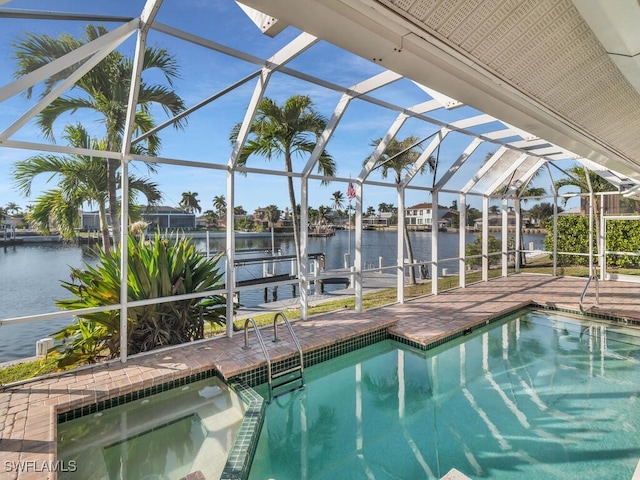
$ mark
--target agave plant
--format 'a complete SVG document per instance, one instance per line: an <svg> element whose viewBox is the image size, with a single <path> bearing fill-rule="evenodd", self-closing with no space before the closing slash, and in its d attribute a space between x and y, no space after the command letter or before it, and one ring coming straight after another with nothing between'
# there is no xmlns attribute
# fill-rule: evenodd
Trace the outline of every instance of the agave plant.
<svg viewBox="0 0 640 480"><path fill-rule="evenodd" d="M189 239L177 236L173 239L161 238L157 233L152 241L147 241L142 237L128 236L128 302L133 301L209 291L221 288L222 275L218 267L220 256L210 259L196 249ZM168 345L173 345L204 338L204 323L225 324L226 298L219 294L198 299L170 301L157 304L131 307L127 308L128 324L128 353L133 354ZM54 338L62 342L54 347L62 356L58 366L65 368L81 363L94 363L98 361L118 357L120 350L120 321L118 309L78 315L77 322L64 328L55 334ZM59 308L71 310L117 304L120 300L120 252L105 253L103 249L97 249L98 260L95 267L85 264L84 269L72 269L71 282L62 282L62 286L73 294L74 298L56 301Z"/></svg>

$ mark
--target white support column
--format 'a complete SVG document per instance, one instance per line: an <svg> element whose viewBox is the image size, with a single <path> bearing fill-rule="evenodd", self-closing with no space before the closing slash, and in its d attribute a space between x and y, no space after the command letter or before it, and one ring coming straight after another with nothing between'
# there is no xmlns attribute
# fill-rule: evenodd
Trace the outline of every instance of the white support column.
<svg viewBox="0 0 640 480"><path fill-rule="evenodd" d="M600 279L604 281L606 276L606 222L604 214L604 196L601 196L601 199L599 207L599 212L600 228L598 242L598 253L599 251L598 259L600 270Z"/></svg>
<svg viewBox="0 0 640 480"><path fill-rule="evenodd" d="M234 215L235 199L235 168L242 149L248 137L254 118L272 72L267 69L263 69L255 87L231 153L227 167L227 204L226 221L227 225L226 232L226 293L227 297L226 316L226 334L230 339L233 335L233 307L236 281L235 272L235 236L234 229L235 219Z"/></svg>
<svg viewBox="0 0 640 480"><path fill-rule="evenodd" d="M594 237L593 233L594 223L594 206L595 198L592 190L589 194L589 236L588 234L589 242L589 276L593 272L594 258L593 245L594 247Z"/></svg>
<svg viewBox="0 0 640 480"><path fill-rule="evenodd" d="M594 216L594 204L595 200L593 188L590 177L590 171L587 167L583 165L585 173L586 180L589 190L589 230L588 234L589 252L589 275L591 275L593 271L593 244L594 236L593 238Z"/></svg>
<svg viewBox="0 0 640 480"><path fill-rule="evenodd" d="M502 231L501 237L502 251L501 258L502 276L505 277L508 275L508 201L505 197L502 200Z"/></svg>
<svg viewBox="0 0 640 480"><path fill-rule="evenodd" d="M462 288L466 287L466 268L467 270L466 261L466 194L461 193L459 197L459 286Z"/></svg>
<svg viewBox="0 0 640 480"><path fill-rule="evenodd" d="M438 222L439 218L438 197L438 191L435 189L432 193L432 223L431 234L432 270L432 294L437 296L438 292L439 265L438 258ZM414 268L411 265L410 268Z"/></svg>
<svg viewBox="0 0 640 480"><path fill-rule="evenodd" d="M514 195L513 200L513 204L515 215L515 219L516 223L515 228L515 256L514 260L515 268L515 272L518 273L520 272L521 264L521 257L522 253L521 246L524 243L521 237L522 231L522 226L521 203L520 198Z"/></svg>
<svg viewBox="0 0 640 480"><path fill-rule="evenodd" d="M363 309L362 301L363 289L362 266L362 222L363 206L362 202L363 190L363 185L357 182L355 186L356 196L355 223L355 252L354 265L356 271L354 287L355 295L355 310L360 313Z"/></svg>
<svg viewBox="0 0 640 480"><path fill-rule="evenodd" d="M300 264L298 268L299 278L301 317L302 320L308 320L308 295L310 284L309 280L308 261L308 202L309 190L308 186L309 182L306 176L301 179L300 218Z"/></svg>
<svg viewBox="0 0 640 480"><path fill-rule="evenodd" d="M483 220L482 227L482 280L486 282L488 279L489 259L488 254L488 243L489 229L488 220L489 198L488 196L483 196L483 203L482 216Z"/></svg>
<svg viewBox="0 0 640 480"><path fill-rule="evenodd" d="M128 201L129 197L128 166L129 159L126 155L121 162L121 207L120 230L120 242L119 247L121 252L120 257L120 268L121 266L120 278L120 359L121 363L126 363L128 355L128 239L127 235L128 225ZM111 220L113 225L115 220Z"/></svg>
<svg viewBox="0 0 640 480"><path fill-rule="evenodd" d="M233 169L227 169L226 188L227 201L226 220L226 293L227 297L226 314L226 334L230 339L233 335L233 328L234 310L233 305L234 301L236 277L235 274L235 238L234 221L235 193L235 175Z"/></svg>
<svg viewBox="0 0 640 480"><path fill-rule="evenodd" d="M398 219L397 242L397 299L398 303L403 304L404 302L404 245L405 223L406 222L405 215L405 208L404 189L399 185L397 190L398 196ZM436 275L432 275L433 278Z"/></svg>
<svg viewBox="0 0 640 480"><path fill-rule="evenodd" d="M156 15L162 0L148 0L142 11L137 39L132 71L131 86L129 94L122 144L121 177L121 198L120 241L121 256L120 261L121 270L120 275L120 363L126 363L128 354L128 200L129 196L128 173L128 165L132 136L135 126L135 119L146 45L147 32ZM112 225L115 225L115 219L112 219Z"/></svg>
<svg viewBox="0 0 640 480"><path fill-rule="evenodd" d="M553 240L553 276L557 276L558 244L558 224L557 220L558 214L558 199L557 192L554 192L553 215L553 233L554 231Z"/></svg>
<svg viewBox="0 0 640 480"><path fill-rule="evenodd" d="M557 277L557 226L558 204L558 193L555 187L555 182L548 163L545 164L548 175L553 196L553 252L552 251L553 266L552 275Z"/></svg>
<svg viewBox="0 0 640 480"><path fill-rule="evenodd" d="M334 110L333 114L319 138L302 172L303 193L306 188L308 202L308 178L318 161L331 137L335 131L349 104L356 94L364 94L398 80L403 77L395 73L387 70L358 84L352 86L347 93L343 94ZM354 281L354 290L356 297L356 311L362 311L362 287L361 226L361 218L362 214L360 181L356 188L356 248L354 265L356 272L356 277ZM303 217L308 221L306 207L303 215L301 211L301 236L308 237L308 229L302 227ZM303 253L301 250L301 262L307 263L306 247ZM302 313L307 312L306 297L305 293L305 304L302 308ZM302 290L301 288L301 303L303 303ZM308 281L304 282L308 287ZM361 205L358 211L358 204ZM305 237L305 247L307 242ZM303 319L307 317L303 314Z"/></svg>

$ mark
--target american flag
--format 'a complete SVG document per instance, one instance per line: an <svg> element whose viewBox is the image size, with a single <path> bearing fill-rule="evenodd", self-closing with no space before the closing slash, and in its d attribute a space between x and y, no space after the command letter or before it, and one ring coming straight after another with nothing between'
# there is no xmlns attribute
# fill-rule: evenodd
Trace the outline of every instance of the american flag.
<svg viewBox="0 0 640 480"><path fill-rule="evenodd" d="M347 196L349 201L353 200L356 196L355 188L354 187L353 183L350 182L348 186L347 192Z"/></svg>

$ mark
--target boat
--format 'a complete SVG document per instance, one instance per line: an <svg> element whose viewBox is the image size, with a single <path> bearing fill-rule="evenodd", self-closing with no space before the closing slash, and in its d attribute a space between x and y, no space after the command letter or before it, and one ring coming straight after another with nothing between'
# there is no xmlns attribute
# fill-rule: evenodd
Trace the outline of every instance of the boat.
<svg viewBox="0 0 640 480"><path fill-rule="evenodd" d="M316 226L309 230L308 235L310 237L330 237L335 235L335 229L332 227Z"/></svg>

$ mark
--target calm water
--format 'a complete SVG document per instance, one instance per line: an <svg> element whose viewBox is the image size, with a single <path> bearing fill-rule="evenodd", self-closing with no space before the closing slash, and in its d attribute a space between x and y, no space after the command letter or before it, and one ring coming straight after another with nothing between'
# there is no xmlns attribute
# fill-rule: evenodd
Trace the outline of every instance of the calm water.
<svg viewBox="0 0 640 480"><path fill-rule="evenodd" d="M59 480L103 480L112 479L135 480L179 480L193 472L199 471L208 479L220 478L227 458L241 424L246 408L235 392L218 379L213 377L149 396L92 414L58 424L58 458L71 471L58 473Z"/></svg>
<svg viewBox="0 0 640 480"><path fill-rule="evenodd" d="M69 281L70 267L81 267L85 262L92 263L92 258L87 250L74 245L58 244L48 244L32 245L27 244L0 248L0 318L9 318L57 311L55 300L69 297L68 292L60 286L60 281ZM35 355L35 341L50 335L72 321L71 317L10 326L0 327L0 362ZM381 255L385 266L395 263L397 233L392 231L383 232L363 231L363 263L371 268L377 267ZM351 240L351 258L353 263L355 243L353 232L338 231L334 237L324 238L309 238L309 253L325 252L328 269L344 267L344 254L348 252L348 240ZM428 260L431 255L431 234L427 232L411 232L415 260ZM440 259L458 256L458 238L456 234L440 233L439 240ZM269 236L263 238L238 238L236 249L257 249L262 251L252 254L260 256L272 246ZM240 280L262 277L262 264L239 266L236 274ZM241 293L242 306L251 307L264 302L264 289ZM295 253L293 238L289 237L276 238L275 243L284 255ZM211 238L209 246L211 252L225 249L224 238ZM531 241L535 242L535 248L542 248L543 235L525 236L526 246ZM277 292L279 301L291 298L292 290L288 287L280 287ZM290 264L286 262L278 266L278 273L290 273ZM457 272L457 261L440 265L449 268L450 273ZM206 239L196 239L197 246L204 251L206 247ZM327 286L327 291L343 288L339 285ZM467 234L467 241L472 242L475 234ZM273 300L273 292L269 291L268 300Z"/></svg>
<svg viewBox="0 0 640 480"><path fill-rule="evenodd" d="M306 388L275 399L268 408L249 479L295 480L300 479L439 479L454 467L469 477L512 480L549 479L631 479L640 453L640 403L637 396L640 379L640 331L627 327L594 323L590 325L570 318L536 312L525 314L507 323L488 326L469 336L425 353L387 341L306 369Z"/></svg>

